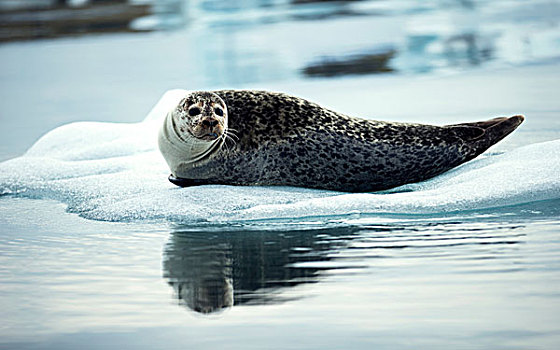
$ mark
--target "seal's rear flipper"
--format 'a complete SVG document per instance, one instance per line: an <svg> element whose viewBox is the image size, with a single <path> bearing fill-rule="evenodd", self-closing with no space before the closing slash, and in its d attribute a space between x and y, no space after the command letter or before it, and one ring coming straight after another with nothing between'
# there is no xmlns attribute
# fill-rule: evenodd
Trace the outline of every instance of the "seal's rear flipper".
<svg viewBox="0 0 560 350"><path fill-rule="evenodd" d="M457 135L468 143L472 144L475 156L481 153L504 138L516 129L524 120L524 116L520 115L515 115L517 116L495 118L487 121L449 125L447 127L452 128Z"/></svg>
<svg viewBox="0 0 560 350"><path fill-rule="evenodd" d="M488 125L485 131L484 139L489 143L487 147L489 147L494 144L498 142L514 131L524 120L524 116L520 115L516 115L508 118L498 118L488 121L489 122L496 121Z"/></svg>

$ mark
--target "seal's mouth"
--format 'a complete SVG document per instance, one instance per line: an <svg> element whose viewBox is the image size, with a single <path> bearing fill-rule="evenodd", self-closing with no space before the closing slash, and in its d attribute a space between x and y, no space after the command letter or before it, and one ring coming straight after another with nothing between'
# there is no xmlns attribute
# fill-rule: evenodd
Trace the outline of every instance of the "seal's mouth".
<svg viewBox="0 0 560 350"><path fill-rule="evenodd" d="M215 140L220 136L217 133L213 132L204 135L200 137L201 139L211 141L211 140Z"/></svg>
<svg viewBox="0 0 560 350"><path fill-rule="evenodd" d="M200 140L211 142L221 137L225 131L223 125L218 122L217 120L213 119L206 119L201 122L199 122L190 127L189 130L194 137Z"/></svg>
<svg viewBox="0 0 560 350"><path fill-rule="evenodd" d="M218 130L211 130L213 131L205 130L199 130L198 134L195 132L191 132L192 136L200 140L207 141L212 141L216 140L221 137L223 133Z"/></svg>

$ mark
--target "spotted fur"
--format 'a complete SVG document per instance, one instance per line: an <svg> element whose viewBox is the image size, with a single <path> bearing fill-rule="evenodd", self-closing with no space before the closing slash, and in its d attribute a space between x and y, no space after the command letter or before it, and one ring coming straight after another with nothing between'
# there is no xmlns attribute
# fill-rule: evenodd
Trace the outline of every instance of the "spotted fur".
<svg viewBox="0 0 560 350"><path fill-rule="evenodd" d="M301 98L274 92L221 90L213 92L226 103L228 115L228 127L235 131L238 138L237 142L227 141L205 160L192 166L172 169L172 175L180 178L200 180L205 183L240 185L286 185L354 192L366 192L388 189L401 185L429 179L477 156L511 132L523 121L523 117L498 118L484 122L441 126L384 122L350 117L327 109Z"/></svg>

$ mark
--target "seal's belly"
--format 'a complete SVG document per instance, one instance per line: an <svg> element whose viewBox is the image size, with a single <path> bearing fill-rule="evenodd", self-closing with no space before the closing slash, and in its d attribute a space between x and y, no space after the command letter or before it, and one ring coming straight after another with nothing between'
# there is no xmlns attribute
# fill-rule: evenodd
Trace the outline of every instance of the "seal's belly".
<svg viewBox="0 0 560 350"><path fill-rule="evenodd" d="M462 158L457 147L448 145L444 148L434 144L397 144L380 140L368 141L337 136L333 141L327 137L317 138L301 137L289 138L279 141L260 144L258 148L242 151L222 152L209 161L188 171L187 177L208 180L215 183L242 185L277 185L298 186L355 192L383 190L404 184L423 180L443 172L459 164Z"/></svg>

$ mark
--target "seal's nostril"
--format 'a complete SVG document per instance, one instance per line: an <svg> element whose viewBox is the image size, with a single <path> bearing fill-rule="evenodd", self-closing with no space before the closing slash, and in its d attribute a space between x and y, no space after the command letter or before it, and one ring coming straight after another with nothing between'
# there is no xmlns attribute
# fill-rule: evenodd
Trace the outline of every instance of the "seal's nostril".
<svg viewBox="0 0 560 350"><path fill-rule="evenodd" d="M206 119L202 121L202 125L208 127L214 127L218 125L220 123L216 120L212 120Z"/></svg>

